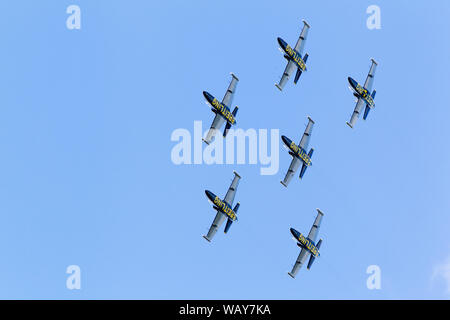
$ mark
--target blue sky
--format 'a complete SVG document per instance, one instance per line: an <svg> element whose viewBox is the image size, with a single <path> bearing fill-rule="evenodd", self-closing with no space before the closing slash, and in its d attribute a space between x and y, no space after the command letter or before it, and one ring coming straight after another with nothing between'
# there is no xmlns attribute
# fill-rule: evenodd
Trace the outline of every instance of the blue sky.
<svg viewBox="0 0 450 320"><path fill-rule="evenodd" d="M447 1L321 1L250 2L236 1L27 1L1 2L0 7L0 37L2 41L0 77L0 284L0 298L73 299L448 299L450 258L449 224L450 156L448 146L450 109L448 105L450 5ZM309 114L316 122L310 145L315 147L313 164L301 182L295 177L287 190L279 182L288 168L290 157L280 143L280 171L274 176L260 176L260 165L173 165L170 155L175 143L169 139L175 128L193 129L194 120L202 120L205 130L213 117L203 100L203 89L222 98L233 71L240 79L234 101L239 106L238 127L275 129L298 142ZM203 192L206 188L223 197L231 181L233 169L243 176L235 199L241 202L238 221L226 236L220 230L210 244L202 238L215 215ZM281 94L274 86L286 65L275 40L278 35L294 46L302 27L301 18L312 24L305 50L309 53L308 70L296 87L290 80ZM289 233L290 226L307 234L319 206L325 214L319 236L324 238L320 257L309 271L303 268L294 281L287 275L299 252ZM353 131L345 125L355 105L346 80L349 75L363 83L373 56L379 63L373 88L377 89L376 107L365 122L360 119ZM65 270L70 264L81 267L81 290L67 290ZM73 3L81 7L81 30L66 29L66 8ZM381 267L381 290L366 289L366 267L374 264ZM368 30L366 8L374 3L381 8L381 30Z"/></svg>

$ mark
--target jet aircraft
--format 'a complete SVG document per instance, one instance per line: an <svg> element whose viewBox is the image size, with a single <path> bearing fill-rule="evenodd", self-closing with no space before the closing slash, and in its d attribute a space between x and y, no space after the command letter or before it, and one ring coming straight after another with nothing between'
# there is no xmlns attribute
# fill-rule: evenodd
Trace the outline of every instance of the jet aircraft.
<svg viewBox="0 0 450 320"><path fill-rule="evenodd" d="M314 151L312 147L307 154L307 150L309 143L310 138L314 123L314 122L308 115L308 122L307 126L298 146L294 142L282 134L282 140L287 147L289 151L289 153L293 158L287 173L283 181L280 181L283 186L287 187L292 177L295 173L299 167L302 162L302 166L299 178L301 179L306 171L307 167L312 165L311 158Z"/></svg>
<svg viewBox="0 0 450 320"><path fill-rule="evenodd" d="M346 122L349 127L353 128L361 112L363 106L366 105L363 117L364 120L366 120L370 110L375 107L374 99L376 94L376 90L371 91L372 89L374 78L376 68L378 64L374 59L371 59L372 63L370 70L363 87L352 78L348 76L349 87L356 99L356 106L350 120L350 122Z"/></svg>
<svg viewBox="0 0 450 320"><path fill-rule="evenodd" d="M206 240L210 242L217 231L217 229L221 226L225 219L228 219L223 233L227 233L233 222L233 221L237 221L237 212L241 203L237 203L235 207L232 209L233 202L240 178L241 178L237 172L233 171L234 175L235 175L231 184L223 200L210 191L206 190L205 189L205 193L209 200L213 203L213 207L217 212L213 222L206 236L203 236Z"/></svg>
<svg viewBox="0 0 450 320"><path fill-rule="evenodd" d="M308 271L310 269L316 257L320 256L319 250L322 242L321 238L316 245L315 243L320 226L323 215L319 208L317 211L318 213L316 217L313 225L307 237L306 237L296 230L292 228L289 229L291 233L298 245L301 249L300 253L291 271L287 273L293 278L294 278L301 267L310 255L310 258L307 267Z"/></svg>
<svg viewBox="0 0 450 320"><path fill-rule="evenodd" d="M236 119L235 119L238 109L237 105L231 113L230 110L232 103L237 84L239 80L233 73L231 73L232 79L230 84L222 101L223 102L219 102L214 96L207 92L203 90L203 94L208 104L212 107L211 110L215 115L215 116L209 131L208 132L206 138L202 139L206 144L209 144L214 136L217 130L219 130L225 121L227 122L223 134L225 138L231 126L236 124Z"/></svg>
<svg viewBox="0 0 450 320"><path fill-rule="evenodd" d="M304 25L299 38L294 48L287 44L284 40L279 37L277 39L280 47L280 51L284 54L284 57L288 62L281 79L279 83L274 85L281 91L283 90L284 86L289 79L294 70L296 70L296 74L294 80L294 84L297 84L299 78L303 71L307 71L306 64L309 55L306 53L302 58L302 53L305 45L306 39L310 25L304 20L302 20Z"/></svg>

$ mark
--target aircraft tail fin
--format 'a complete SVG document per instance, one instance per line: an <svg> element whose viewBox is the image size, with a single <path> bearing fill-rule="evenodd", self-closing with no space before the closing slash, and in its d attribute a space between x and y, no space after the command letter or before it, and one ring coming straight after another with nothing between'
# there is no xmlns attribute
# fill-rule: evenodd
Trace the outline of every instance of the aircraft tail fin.
<svg viewBox="0 0 450 320"><path fill-rule="evenodd" d="M303 163L300 173L300 174L299 178L302 179L304 174L305 173L308 166L304 163ZM314 150L315 149L311 148L308 154L309 158L311 158L313 154Z"/></svg>
<svg viewBox="0 0 450 320"><path fill-rule="evenodd" d="M225 138L228 132L228 131L231 127L232 126L230 122L227 121L225 127L223 134L224 139ZM237 113L238 109L237 105L232 112L233 117L235 117Z"/></svg>
<svg viewBox="0 0 450 320"><path fill-rule="evenodd" d="M294 84L298 84L297 83L302 73L302 70L299 68L297 68L297 72L294 80ZM309 56L306 52L303 58L303 61L306 65L306 62Z"/></svg>
<svg viewBox="0 0 450 320"><path fill-rule="evenodd" d="M307 266L307 268L309 271L315 259L315 256L313 255L311 255ZM316 246L318 250L319 249L321 245L322 241L322 240L321 238Z"/></svg>
<svg viewBox="0 0 450 320"><path fill-rule="evenodd" d="M228 218L224 231L224 233L227 233L233 222L233 220L229 218ZM237 203L233 210L236 214L240 206L240 203ZM236 219L237 221L237 216Z"/></svg>
<svg viewBox="0 0 450 320"><path fill-rule="evenodd" d="M298 80L302 74L302 69L298 68L297 69L297 73L295 75L294 83L297 84ZM308 59L309 56L306 52L305 55L303 58L303 61L305 64Z"/></svg>
<svg viewBox="0 0 450 320"><path fill-rule="evenodd" d="M370 108L368 104L366 104L365 111L364 110L363 120L366 120L368 115L370 111ZM376 94L376 90L374 90L371 95L372 99L374 99Z"/></svg>

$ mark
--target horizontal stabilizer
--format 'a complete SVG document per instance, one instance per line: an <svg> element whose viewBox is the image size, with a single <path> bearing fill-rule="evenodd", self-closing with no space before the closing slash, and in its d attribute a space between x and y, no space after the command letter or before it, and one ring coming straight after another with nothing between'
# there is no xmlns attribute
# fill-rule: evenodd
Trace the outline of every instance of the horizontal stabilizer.
<svg viewBox="0 0 450 320"><path fill-rule="evenodd" d="M310 259L308 263L307 267L308 271L311 267L315 259L315 256L311 255ZM322 242L322 239L320 239L316 246L317 249L321 249L320 248ZM320 253L317 254L320 256ZM321 212L320 209L319 212Z"/></svg>
<svg viewBox="0 0 450 320"><path fill-rule="evenodd" d="M223 134L224 139L227 135L228 133L228 131L231 127L232 125L231 123L227 121ZM233 117L234 119L236 115L238 110L238 107L236 106L233 111L232 113Z"/></svg>
<svg viewBox="0 0 450 320"><path fill-rule="evenodd" d="M322 239L320 239L316 246L318 250L319 248L320 250L321 242L322 244Z"/></svg>
<svg viewBox="0 0 450 320"><path fill-rule="evenodd" d="M224 139L226 137L228 132L231 127L231 125L228 121L225 126L224 133L223 131L223 135Z"/></svg>
<svg viewBox="0 0 450 320"><path fill-rule="evenodd" d="M303 58L303 62L306 64L307 61L309 56L308 53L305 53L304 57Z"/></svg>
<svg viewBox="0 0 450 320"><path fill-rule="evenodd" d="M211 242L211 240L206 237L208 236L203 235L203 238L207 240L209 242Z"/></svg>
<svg viewBox="0 0 450 320"><path fill-rule="evenodd" d="M300 173L300 174L299 178L302 179L304 174L305 173L308 166L304 163L303 163ZM313 154L314 150L315 149L311 148L308 154L308 156L311 160L311 158Z"/></svg>
<svg viewBox="0 0 450 320"><path fill-rule="evenodd" d="M308 263L307 267L308 271L311 267L315 259L315 256L311 255Z"/></svg>
<svg viewBox="0 0 450 320"><path fill-rule="evenodd" d="M297 70L294 80L294 84L298 84L297 83L302 73L302 70L299 68L297 68Z"/></svg>
<svg viewBox="0 0 450 320"><path fill-rule="evenodd" d="M366 105L363 117L363 120L366 120L368 115L370 111L370 109L369 105Z"/></svg>
<svg viewBox="0 0 450 320"><path fill-rule="evenodd" d="M366 103L365 112L364 110L363 120L366 120L371 108L368 103L367 105ZM376 90L373 90L372 95L371 93L372 100L374 99L376 94Z"/></svg>
<svg viewBox="0 0 450 320"><path fill-rule="evenodd" d="M281 88L277 82L275 85L281 92L282 90L282 86Z"/></svg>
<svg viewBox="0 0 450 320"><path fill-rule="evenodd" d="M307 166L304 162L303 164L300 172L299 178L302 179L305 172L306 172Z"/></svg>
<svg viewBox="0 0 450 320"><path fill-rule="evenodd" d="M294 279L295 279L295 276L290 272L288 272L288 275Z"/></svg>
<svg viewBox="0 0 450 320"><path fill-rule="evenodd" d="M228 218L224 231L225 235L226 234L231 226L233 222L233 220L229 219Z"/></svg>

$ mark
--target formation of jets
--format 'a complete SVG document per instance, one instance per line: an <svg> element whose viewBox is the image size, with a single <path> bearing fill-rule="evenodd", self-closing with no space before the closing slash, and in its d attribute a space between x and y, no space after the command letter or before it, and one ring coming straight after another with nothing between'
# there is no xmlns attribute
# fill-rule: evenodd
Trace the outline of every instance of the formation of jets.
<svg viewBox="0 0 450 320"><path fill-rule="evenodd" d="M203 140L206 144L210 143L225 122L224 139L232 125L236 125L237 105L231 112L233 99L239 79L231 72L232 78L224 97L221 102L204 90L203 95L215 116L208 132ZM303 19L303 28L296 44L293 48L281 38L277 38L280 49L287 61L287 64L279 83L274 84L281 92L295 70L294 84L296 85L302 73L307 71L306 64L309 54L303 53L310 25ZM308 115L306 128L298 145L288 137L282 135L281 138L292 159L284 180L280 181L283 186L287 188L292 178L300 167L299 179L302 179L308 167L312 165L311 158L315 149L308 149L313 127L315 123ZM224 233L228 232L233 222L237 220L237 213L240 203L232 207L239 182L241 178L239 174L234 171L234 178L223 200L207 189L205 193L217 213L207 234L203 236L209 243L226 219L227 220ZM317 215L309 233L306 237L294 228L290 228L291 233L301 251L292 269L288 274L294 279L299 270L309 257L307 267L309 271L315 259L320 256L319 250L322 243L322 238L316 243L321 222L324 214L321 210L317 208ZM348 77L349 86L356 100L356 106L350 120L347 125L353 128L365 104L363 119L366 120L370 110L375 107L374 101L376 90L372 90L377 62L371 58L372 64L363 87L352 78Z"/></svg>

